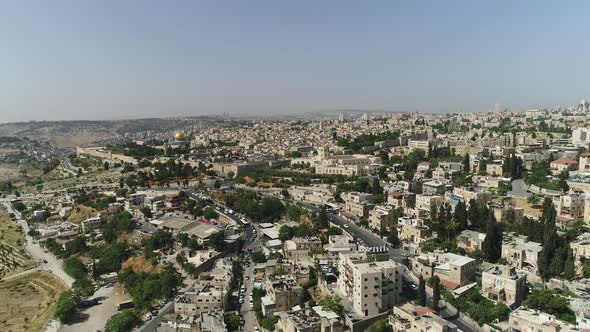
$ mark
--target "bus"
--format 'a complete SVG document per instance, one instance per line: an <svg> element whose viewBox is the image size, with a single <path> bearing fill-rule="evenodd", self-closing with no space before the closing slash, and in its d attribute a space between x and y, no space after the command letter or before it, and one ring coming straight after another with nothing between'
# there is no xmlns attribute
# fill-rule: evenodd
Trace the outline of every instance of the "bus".
<svg viewBox="0 0 590 332"><path fill-rule="evenodd" d="M131 300L123 302L117 304L117 310L120 311L124 309L133 308L134 306L133 301Z"/></svg>

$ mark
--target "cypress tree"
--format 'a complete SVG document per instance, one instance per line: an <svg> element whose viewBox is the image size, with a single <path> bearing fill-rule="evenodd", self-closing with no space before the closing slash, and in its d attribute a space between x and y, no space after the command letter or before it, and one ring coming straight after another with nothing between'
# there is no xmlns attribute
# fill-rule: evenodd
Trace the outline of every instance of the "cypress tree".
<svg viewBox="0 0 590 332"><path fill-rule="evenodd" d="M458 222L460 231L467 229L468 227L467 212L465 203L463 201L459 201L455 207L454 216L457 221Z"/></svg>
<svg viewBox="0 0 590 332"><path fill-rule="evenodd" d="M470 159L469 154L465 154L463 158L463 165L464 171L466 174L470 173Z"/></svg>
<svg viewBox="0 0 590 332"><path fill-rule="evenodd" d="M572 280L575 276L576 273L574 259L573 250L569 247L567 257L565 262L564 271L564 275L568 280Z"/></svg>
<svg viewBox="0 0 590 332"><path fill-rule="evenodd" d="M470 221L473 228L479 228L480 222L480 218L481 218L479 210L477 203L474 198L469 201L468 218L469 222Z"/></svg>
<svg viewBox="0 0 590 332"><path fill-rule="evenodd" d="M543 231L543 249L540 254L539 261L539 273L544 280L547 280L554 273L560 274L558 266L561 265L562 269L565 262L559 257L555 257L558 252L558 237L555 224L556 216L556 211L552 204L551 199L545 198L543 205L543 213L540 221L544 224ZM553 262L555 260L558 262Z"/></svg>
<svg viewBox="0 0 590 332"><path fill-rule="evenodd" d="M433 292L432 305L431 309L438 311L439 307L440 297L441 296L440 281L439 277L435 275L435 276L432 277L431 283L433 287Z"/></svg>
<svg viewBox="0 0 590 332"><path fill-rule="evenodd" d="M486 261L493 263L497 262L501 256L502 242L502 233L500 227L496 222L494 217L491 213L487 224L487 231L486 237L482 245L482 250Z"/></svg>
<svg viewBox="0 0 590 332"><path fill-rule="evenodd" d="M426 304L426 296L425 285L425 281L422 275L420 275L419 278L419 282L417 296L417 304L423 306L427 305Z"/></svg>

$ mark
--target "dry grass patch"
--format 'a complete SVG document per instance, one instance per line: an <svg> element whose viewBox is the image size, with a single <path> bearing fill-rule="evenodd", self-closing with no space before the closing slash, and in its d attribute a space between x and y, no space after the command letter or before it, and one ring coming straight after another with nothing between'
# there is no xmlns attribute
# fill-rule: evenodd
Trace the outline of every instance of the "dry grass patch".
<svg viewBox="0 0 590 332"><path fill-rule="evenodd" d="M51 319L58 297L67 288L64 284L51 274L44 272L38 272L1 282L0 283L0 320L0 331L11 332L17 332L24 331L31 332L42 331L45 324Z"/></svg>
<svg viewBox="0 0 590 332"><path fill-rule="evenodd" d="M78 205L72 209L71 213L68 217L67 221L73 223L78 223L84 220L95 217L97 213L97 211L93 208L82 205Z"/></svg>
<svg viewBox="0 0 590 332"><path fill-rule="evenodd" d="M512 197L508 198L503 198L503 201L513 205L520 208L523 208L524 210L525 215L528 215L533 216L538 218L540 217L542 213L541 209L534 207L530 204L528 203L526 199L522 198L519 198Z"/></svg>
<svg viewBox="0 0 590 332"><path fill-rule="evenodd" d="M140 256L135 256L128 259L122 264L121 271L129 267L135 272L144 272L152 274L157 274L161 272L161 264L152 265L150 261L145 259L144 255L138 255Z"/></svg>

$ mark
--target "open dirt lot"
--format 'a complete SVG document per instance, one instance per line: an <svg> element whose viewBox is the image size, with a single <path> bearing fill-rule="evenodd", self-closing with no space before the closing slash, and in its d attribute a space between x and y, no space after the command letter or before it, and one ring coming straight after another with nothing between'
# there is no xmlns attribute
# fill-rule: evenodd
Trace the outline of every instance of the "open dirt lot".
<svg viewBox="0 0 590 332"><path fill-rule="evenodd" d="M515 198L510 198L508 199L504 198L504 200L513 205L520 208L523 208L524 210L525 215L528 215L533 216L539 218L542 214L540 209L533 207L531 204L527 203L527 200L523 198L519 198L513 197Z"/></svg>
<svg viewBox="0 0 590 332"><path fill-rule="evenodd" d="M46 323L51 319L58 296L65 290L66 286L60 281L49 273L43 272L35 272L23 276L0 282L0 327L0 331L9 332L18 332L22 331L33 332L41 331Z"/></svg>

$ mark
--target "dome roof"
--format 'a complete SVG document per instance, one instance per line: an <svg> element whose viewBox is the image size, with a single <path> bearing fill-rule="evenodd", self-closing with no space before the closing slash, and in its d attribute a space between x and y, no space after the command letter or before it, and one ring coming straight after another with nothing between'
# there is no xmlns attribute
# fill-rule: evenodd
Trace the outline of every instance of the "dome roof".
<svg viewBox="0 0 590 332"><path fill-rule="evenodd" d="M181 132L176 132L174 136L174 139L180 141L185 139L185 135Z"/></svg>

